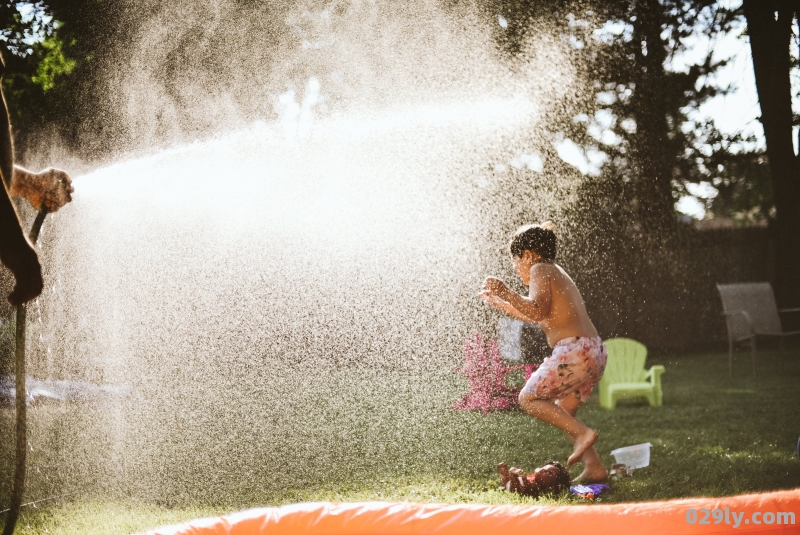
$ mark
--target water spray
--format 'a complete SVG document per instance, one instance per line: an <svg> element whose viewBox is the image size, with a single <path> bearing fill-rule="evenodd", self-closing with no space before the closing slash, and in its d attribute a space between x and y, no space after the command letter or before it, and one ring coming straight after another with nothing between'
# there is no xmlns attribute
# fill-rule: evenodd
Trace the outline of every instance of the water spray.
<svg viewBox="0 0 800 535"><path fill-rule="evenodd" d="M15 387L16 391L16 442L15 473L8 516L3 530L2 535L12 535L14 531L21 507L25 481L27 442L27 405L25 357L26 329L26 304L17 305L16 312L15 355L16 367ZM32 226L29 236L31 242L34 246L38 239L42 225L47 214L47 209L43 206L37 215Z"/></svg>

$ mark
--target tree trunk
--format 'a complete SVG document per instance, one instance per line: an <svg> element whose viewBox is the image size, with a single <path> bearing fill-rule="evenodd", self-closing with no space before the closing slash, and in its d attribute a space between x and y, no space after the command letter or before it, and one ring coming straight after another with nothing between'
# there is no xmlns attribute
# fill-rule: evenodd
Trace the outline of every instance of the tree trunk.
<svg viewBox="0 0 800 535"><path fill-rule="evenodd" d="M776 210L777 241L776 268L776 288L778 301L781 306L800 306L800 224L800 161L795 153L792 140L792 110L790 44L792 29L796 15L796 2L755 0L744 0L744 11L747 21L757 89L762 113L761 120L764 129Z"/></svg>
<svg viewBox="0 0 800 535"><path fill-rule="evenodd" d="M668 90L664 65L666 57L666 47L661 35L663 28L663 8L658 0L637 0L635 10L637 16L634 24L634 40L643 44L636 52L637 77L632 106L637 123L636 142L632 148L634 153L634 164L637 168L637 194L639 216L645 236L657 246L661 246L669 242L677 227L671 181L673 164L669 156L668 140L669 126L667 119L668 109L665 94Z"/></svg>

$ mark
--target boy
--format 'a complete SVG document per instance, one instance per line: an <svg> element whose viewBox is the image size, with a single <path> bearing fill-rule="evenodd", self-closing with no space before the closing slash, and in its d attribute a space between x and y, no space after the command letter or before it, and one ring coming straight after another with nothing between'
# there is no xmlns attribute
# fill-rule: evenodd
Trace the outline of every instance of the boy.
<svg viewBox="0 0 800 535"><path fill-rule="evenodd" d="M556 252L556 236L551 221L540 225L527 225L517 229L509 245L515 271L529 288L528 298L516 293L498 278L490 277L486 278L481 296L490 305L513 317L526 322L538 323L546 335L553 353L529 379L519 395L520 406L529 414L564 431L575 447L566 464L571 465L582 459L586 469L575 479L586 482L597 482L607 479L608 473L594 447L599 434L575 417L577 410L590 396L594 385L601 379L607 361L607 352L586 311L584 302L574 282L562 268L554 263Z"/></svg>

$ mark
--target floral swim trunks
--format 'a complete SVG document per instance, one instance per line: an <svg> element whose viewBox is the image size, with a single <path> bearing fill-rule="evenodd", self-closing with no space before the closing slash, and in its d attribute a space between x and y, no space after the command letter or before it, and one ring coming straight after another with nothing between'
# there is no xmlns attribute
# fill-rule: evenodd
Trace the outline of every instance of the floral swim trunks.
<svg viewBox="0 0 800 535"><path fill-rule="evenodd" d="M521 391L538 399L561 399L573 393L577 394L582 402L586 402L591 395L594 386L602 377L607 361L607 351L601 338L577 337L570 337L556 343L551 356L546 358L540 367L528 380Z"/></svg>

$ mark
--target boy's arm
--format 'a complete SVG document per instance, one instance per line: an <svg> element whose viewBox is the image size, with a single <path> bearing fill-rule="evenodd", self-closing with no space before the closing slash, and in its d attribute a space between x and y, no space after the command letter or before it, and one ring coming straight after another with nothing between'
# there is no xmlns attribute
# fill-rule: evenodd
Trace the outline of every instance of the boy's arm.
<svg viewBox="0 0 800 535"><path fill-rule="evenodd" d="M539 323L549 316L552 298L551 293L551 280L549 270L551 266L544 264L537 264L531 267L529 289L529 296L526 297L512 291L509 292L508 299L509 303L522 313L532 319L534 323Z"/></svg>
<svg viewBox="0 0 800 535"><path fill-rule="evenodd" d="M527 323L535 323L535 321L521 313L508 302L496 296L491 295L489 296L483 296L486 303L514 318Z"/></svg>
<svg viewBox="0 0 800 535"><path fill-rule="evenodd" d="M513 308L526 317L528 322L538 323L544 320L550 313L551 299L551 290L550 277L548 271L549 265L538 264L531 267L530 277L529 296L525 297L512 290L503 284L493 293L510 304Z"/></svg>

